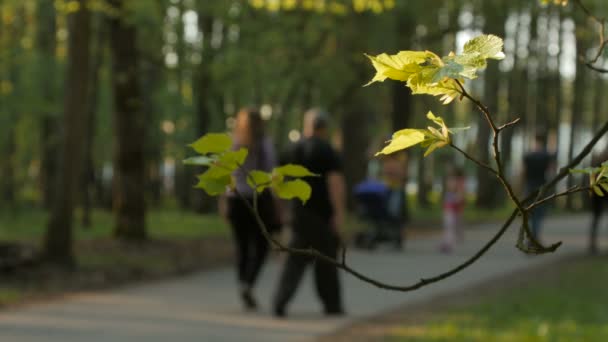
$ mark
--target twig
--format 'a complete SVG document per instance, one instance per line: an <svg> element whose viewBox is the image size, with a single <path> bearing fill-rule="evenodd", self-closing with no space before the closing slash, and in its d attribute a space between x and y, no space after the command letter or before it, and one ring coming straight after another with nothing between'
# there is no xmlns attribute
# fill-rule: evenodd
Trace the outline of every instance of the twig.
<svg viewBox="0 0 608 342"><path fill-rule="evenodd" d="M490 166L482 162L469 154L452 143L450 143L450 147L451 147L460 153L467 159L473 162L479 166L480 167L487 170L492 173L492 174L497 175L497 170L496 170Z"/></svg>
<svg viewBox="0 0 608 342"><path fill-rule="evenodd" d="M598 37L600 43L597 51L595 57L588 61L585 58L581 53L580 58L587 67L595 71L602 73L608 73L608 69L597 67L593 65L597 62L603 53L604 49L608 44L608 39L605 39L605 30L606 22L605 18L601 18L595 15L585 6L581 0L575 0L574 2L580 7L587 17L592 19L594 21L599 25L599 33Z"/></svg>

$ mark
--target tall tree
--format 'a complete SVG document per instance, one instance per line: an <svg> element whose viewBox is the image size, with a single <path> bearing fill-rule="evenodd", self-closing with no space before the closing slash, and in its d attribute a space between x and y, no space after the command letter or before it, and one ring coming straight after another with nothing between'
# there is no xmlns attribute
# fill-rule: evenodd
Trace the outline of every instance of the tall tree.
<svg viewBox="0 0 608 342"><path fill-rule="evenodd" d="M57 166L57 158L59 146L58 115L55 111L55 104L58 98L56 88L56 61L55 54L57 42L56 37L56 16L54 4L54 0L39 0L37 8L37 33L36 38L39 58L38 63L40 69L37 73L41 76L39 81L42 101L43 105L40 117L41 165L40 164L41 176L40 178L42 193L43 206L50 209L53 197Z"/></svg>
<svg viewBox="0 0 608 342"><path fill-rule="evenodd" d="M98 106L99 80L104 53L103 49L105 33L104 25L104 18L102 14L97 14L93 19L92 29L93 33L91 48L91 58L89 94L87 114L85 129L85 147L84 151L81 194L82 202L82 225L88 228L91 224L92 190L95 181L95 171L93 150L95 137L95 130Z"/></svg>
<svg viewBox="0 0 608 342"><path fill-rule="evenodd" d="M127 240L140 241L146 239L145 212L145 168L144 147L146 132L146 118L142 110L142 100L138 75L138 66L139 58L137 46L137 34L136 27L124 16L128 14L125 10L127 0L112 0L111 4L124 14L110 18L110 42L112 58L112 82L114 106L114 126L116 139L114 148L113 197L113 208L115 216L114 236Z"/></svg>
<svg viewBox="0 0 608 342"><path fill-rule="evenodd" d="M63 132L61 140L59 166L62 171L57 173L53 204L50 218L48 224L44 244L46 260L50 262L70 266L74 261L72 246L72 234L73 212L81 171L84 148L84 134L86 121L90 60L89 42L90 38L90 14L85 0L78 0L78 9L69 16L68 61L66 71L65 97L64 101Z"/></svg>
<svg viewBox="0 0 608 342"><path fill-rule="evenodd" d="M477 168L477 175L478 183L476 201L476 206L482 208L491 208L496 206L500 197L497 196L502 193L495 190L500 188L500 184L494 175L481 168ZM483 102L491 111L496 112L498 109L500 73L497 63L489 63L487 69L484 74L484 85L485 85ZM504 37L505 27L506 11L503 4L498 4L490 1L484 4L483 12L487 24L485 29L486 33L494 34L500 37ZM483 115L478 113L478 133L477 138L479 149L479 158L483 163L490 164L490 148L491 130Z"/></svg>

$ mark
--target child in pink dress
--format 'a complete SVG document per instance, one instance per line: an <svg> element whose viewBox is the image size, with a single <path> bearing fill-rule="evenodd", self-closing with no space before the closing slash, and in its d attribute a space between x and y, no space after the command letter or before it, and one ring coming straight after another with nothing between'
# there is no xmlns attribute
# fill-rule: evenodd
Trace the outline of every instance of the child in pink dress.
<svg viewBox="0 0 608 342"><path fill-rule="evenodd" d="M443 200L443 238L440 247L440 251L444 253L451 253L457 240L462 240L464 234L461 225L461 220L465 202L465 178L462 169L455 167L450 171L446 181L446 189Z"/></svg>

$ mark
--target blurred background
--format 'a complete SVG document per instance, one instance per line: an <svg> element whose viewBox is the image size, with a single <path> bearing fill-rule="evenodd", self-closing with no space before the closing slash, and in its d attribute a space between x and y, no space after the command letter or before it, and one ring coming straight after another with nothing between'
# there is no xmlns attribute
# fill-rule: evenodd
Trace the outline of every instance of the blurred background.
<svg viewBox="0 0 608 342"><path fill-rule="evenodd" d="M87 271L102 270L118 279L185 271L228 254L217 242L229 232L216 214L216 200L193 188L199 169L183 166L180 161L194 153L187 145L206 133L230 130L239 107L258 106L279 152L300 139L302 115L309 107L323 107L332 114L334 143L343 155L349 189L375 172L370 160L393 131L406 127L425 127L428 109L445 119L449 126L470 126L469 130L455 136L455 144L484 161L490 160L489 142L491 133L480 114L467 101L444 106L430 96L412 96L406 87L393 81L362 88L375 72L363 54L395 53L401 50L431 50L442 56L460 49L467 40L484 32L504 37L506 59L490 63L480 79L470 83L471 93L485 102L500 123L520 117L521 123L505 131L501 143L508 175L517 185L521 170L523 153L530 149L534 135L541 131L549 136L549 150L556 152L559 164L563 164L580 150L606 116L606 78L577 62L578 55L593 57L597 50L597 26L572 6L546 6L530 0L437 0L415 1L375 0L131 0L89 0L86 16L79 10L84 2L65 0L0 0L0 241L6 244L6 256L15 242L40 252L61 264L77 263ZM500 219L509 208L505 197L494 177L447 150L423 158L421 149L409 151L407 192L414 222L439 221L444 170L448 162L465 166L469 205L465 217L472 220ZM587 203L585 192L559 200L558 210L582 210ZM608 2L587 0L588 7L600 15L608 13ZM136 252L119 244L119 240L152 241ZM6 291L5 299L22 296L17 290ZM560 187L584 181L572 177ZM601 151L607 143L605 136L596 147ZM608 65L601 56L596 66Z"/></svg>

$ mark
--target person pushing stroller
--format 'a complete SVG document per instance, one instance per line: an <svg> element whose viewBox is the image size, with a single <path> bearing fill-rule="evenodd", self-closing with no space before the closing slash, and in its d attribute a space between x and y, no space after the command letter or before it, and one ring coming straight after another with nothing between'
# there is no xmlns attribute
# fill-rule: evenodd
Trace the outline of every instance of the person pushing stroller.
<svg viewBox="0 0 608 342"><path fill-rule="evenodd" d="M360 233L356 236L355 243L359 248L373 249L380 243L386 242L391 244L398 250L402 250L405 224L408 220L407 199L405 191L406 175L406 153L396 153L382 157L382 181L368 180L356 186L354 192L361 216L372 225L371 229Z"/></svg>

